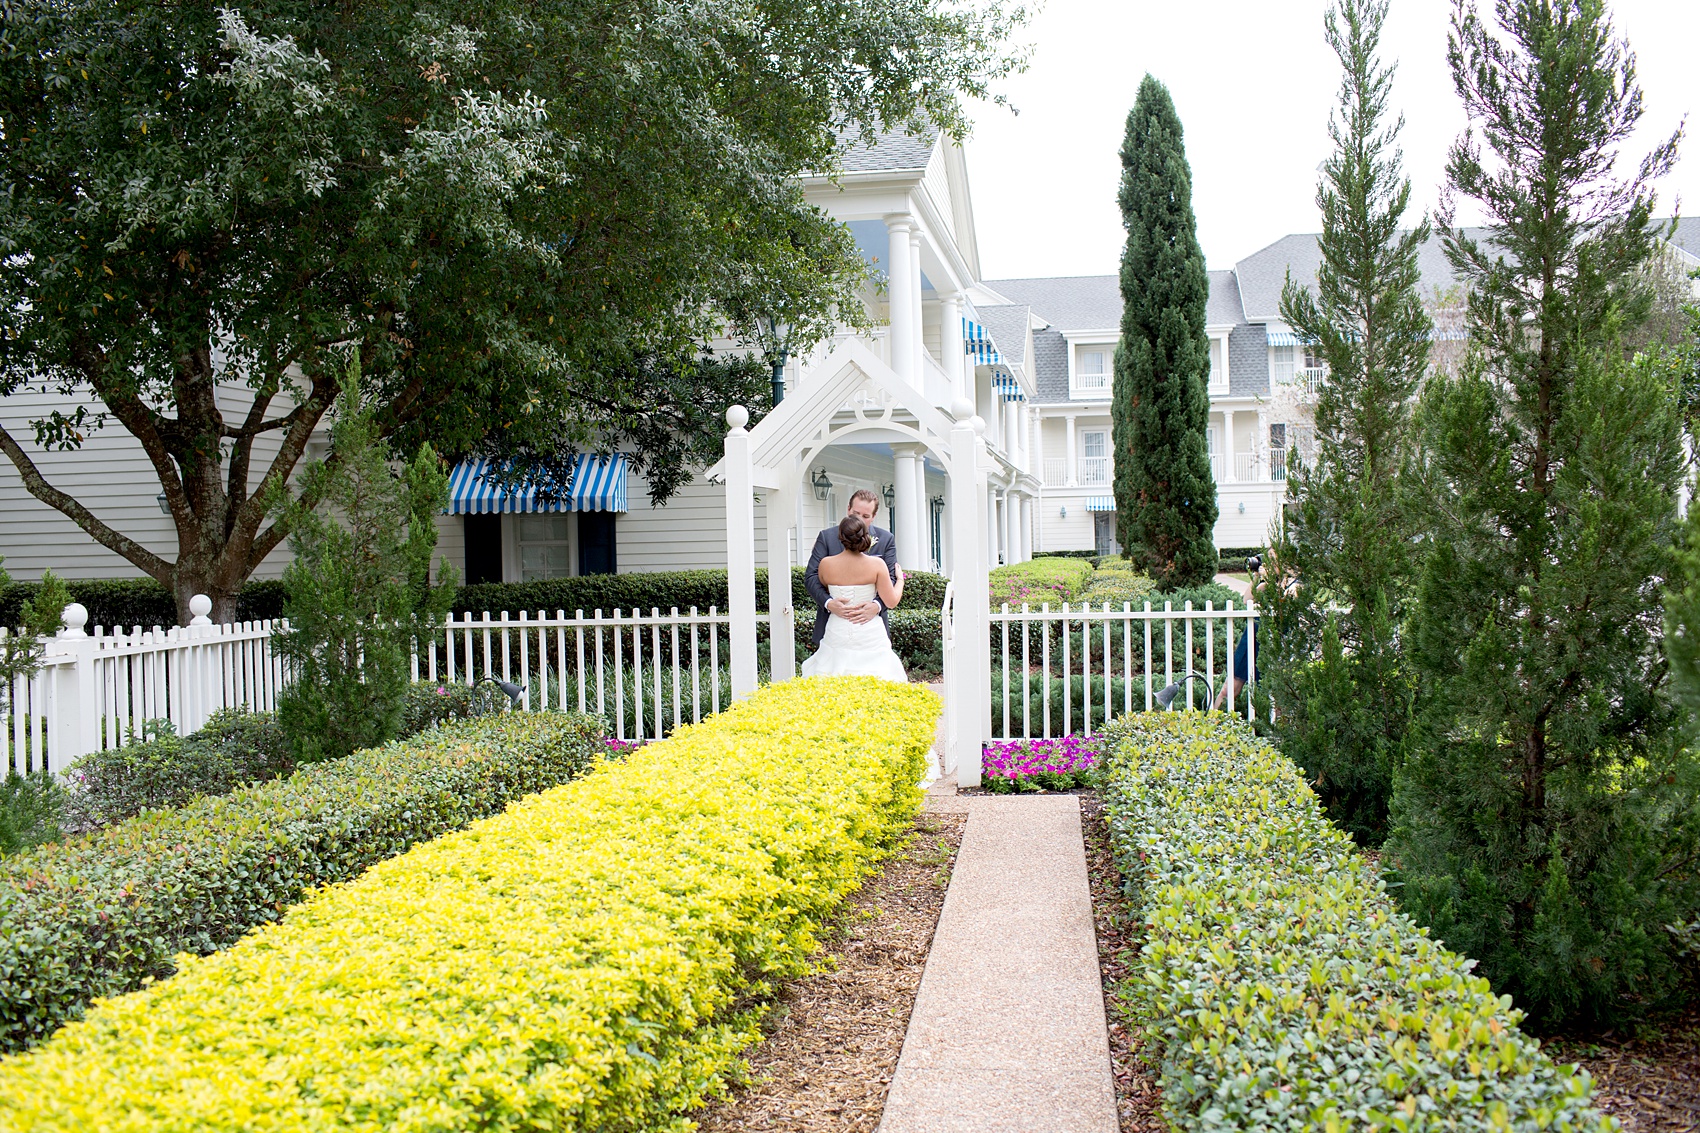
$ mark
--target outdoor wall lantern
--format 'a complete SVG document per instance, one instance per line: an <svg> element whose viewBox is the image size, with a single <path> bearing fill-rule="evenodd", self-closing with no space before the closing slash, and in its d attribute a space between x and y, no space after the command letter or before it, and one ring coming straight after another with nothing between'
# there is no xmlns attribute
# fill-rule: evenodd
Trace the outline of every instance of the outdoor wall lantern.
<svg viewBox="0 0 1700 1133"><path fill-rule="evenodd" d="M1246 505L1243 500L1238 503L1238 510L1240 514L1244 514L1246 510Z"/></svg>
<svg viewBox="0 0 1700 1133"><path fill-rule="evenodd" d="M1066 519L1068 514L1066 505L1062 505L1059 510L1060 518Z"/></svg>
<svg viewBox="0 0 1700 1133"><path fill-rule="evenodd" d="M883 486L882 491L882 496L889 516L894 509L895 503L895 490L893 485L888 484Z"/></svg>
<svg viewBox="0 0 1700 1133"><path fill-rule="evenodd" d="M163 514L170 515L171 511L166 494L162 492L156 496L156 501L160 509Z"/></svg>
<svg viewBox="0 0 1700 1133"><path fill-rule="evenodd" d="M811 481L816 499L823 502L828 499L833 487L833 483L821 467Z"/></svg>

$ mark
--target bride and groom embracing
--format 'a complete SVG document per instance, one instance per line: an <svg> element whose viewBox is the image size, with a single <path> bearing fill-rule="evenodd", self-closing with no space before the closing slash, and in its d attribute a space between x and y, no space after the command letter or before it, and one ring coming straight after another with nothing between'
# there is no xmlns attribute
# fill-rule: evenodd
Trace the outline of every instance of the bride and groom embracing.
<svg viewBox="0 0 1700 1133"><path fill-rule="evenodd" d="M848 513L836 528L827 528L818 534L806 572L806 585L818 608L813 637L816 652L801 665L802 676L864 675L906 683L907 675L890 642L887 611L901 601L906 577L897 562L893 533L873 525L879 502L872 491L860 488L850 497Z"/></svg>

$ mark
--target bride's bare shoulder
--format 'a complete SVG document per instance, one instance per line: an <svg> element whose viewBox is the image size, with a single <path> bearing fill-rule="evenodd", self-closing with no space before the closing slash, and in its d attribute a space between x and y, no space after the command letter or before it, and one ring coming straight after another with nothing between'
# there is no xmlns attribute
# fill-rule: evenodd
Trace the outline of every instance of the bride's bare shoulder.
<svg viewBox="0 0 1700 1133"><path fill-rule="evenodd" d="M821 582L827 585L858 585L873 582L877 579L877 571L884 563L880 560L876 560L866 555L842 552L820 560L818 571Z"/></svg>

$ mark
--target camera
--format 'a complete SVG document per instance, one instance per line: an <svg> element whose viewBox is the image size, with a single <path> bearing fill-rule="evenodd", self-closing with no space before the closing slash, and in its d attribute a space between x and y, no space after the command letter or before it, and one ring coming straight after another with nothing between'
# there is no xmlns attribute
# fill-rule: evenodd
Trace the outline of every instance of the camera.
<svg viewBox="0 0 1700 1133"><path fill-rule="evenodd" d="M1255 575L1260 571L1263 565L1261 557L1253 554L1246 559L1246 565L1248 573Z"/></svg>

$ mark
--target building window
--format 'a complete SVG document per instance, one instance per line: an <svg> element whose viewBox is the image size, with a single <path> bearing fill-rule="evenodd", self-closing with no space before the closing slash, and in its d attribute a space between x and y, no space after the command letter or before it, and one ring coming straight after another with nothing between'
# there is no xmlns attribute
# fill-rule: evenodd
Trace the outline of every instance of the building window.
<svg viewBox="0 0 1700 1133"><path fill-rule="evenodd" d="M1295 350L1292 345L1276 346L1271 348L1271 383L1279 384L1293 382L1295 375Z"/></svg>
<svg viewBox="0 0 1700 1133"><path fill-rule="evenodd" d="M1084 391L1100 391L1109 389L1109 371L1108 352L1102 349L1080 350L1077 359L1076 389Z"/></svg>
<svg viewBox="0 0 1700 1133"><path fill-rule="evenodd" d="M571 553L570 514L529 514L517 517L521 581L530 581L566 577L573 575Z"/></svg>
<svg viewBox="0 0 1700 1133"><path fill-rule="evenodd" d="M1225 388L1227 377L1224 361L1224 355L1226 348L1226 338L1211 337L1209 351L1209 382L1211 386L1220 389Z"/></svg>
<svg viewBox="0 0 1700 1133"><path fill-rule="evenodd" d="M583 575L612 574L617 572L616 512L587 511L578 513L579 558L579 573Z"/></svg>
<svg viewBox="0 0 1700 1133"><path fill-rule="evenodd" d="M1271 461L1271 479L1277 481L1285 481L1287 472L1288 442L1286 423L1270 423L1269 428L1269 442Z"/></svg>
<svg viewBox="0 0 1700 1133"><path fill-rule="evenodd" d="M1220 445L1217 427L1209 424L1206 429L1207 450L1213 478L1217 482L1221 482L1224 478L1220 460Z"/></svg>
<svg viewBox="0 0 1700 1133"><path fill-rule="evenodd" d="M1108 432L1104 430L1086 430L1081 432L1081 464L1079 480L1082 485L1106 485L1110 478L1108 439Z"/></svg>

